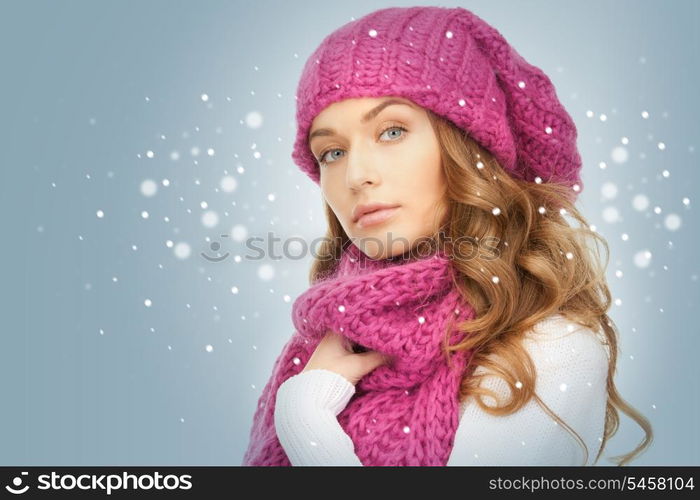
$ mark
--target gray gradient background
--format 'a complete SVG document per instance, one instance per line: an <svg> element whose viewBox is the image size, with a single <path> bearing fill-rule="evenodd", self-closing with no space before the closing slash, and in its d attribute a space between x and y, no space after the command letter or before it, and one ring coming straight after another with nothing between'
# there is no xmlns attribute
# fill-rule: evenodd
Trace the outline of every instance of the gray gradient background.
<svg viewBox="0 0 700 500"><path fill-rule="evenodd" d="M310 240L325 232L319 189L293 166L290 156L294 131L294 92L304 61L326 34L348 21L383 6L419 4L369 1L332 2L4 1L0 5L2 188L2 293L0 465L240 465L257 399L278 353L293 331L290 315L293 300L306 288L309 259L232 260L248 252L242 243L219 237L240 223L251 236L301 237ZM546 71L578 127L585 187L578 206L610 244L609 280L614 298L622 300L610 312L621 331L621 350L616 381L623 397L652 420L655 436L654 446L634 464L698 464L698 324L693 315L698 307L698 231L695 209L698 174L699 3L695 1L500 1L440 2L439 6L465 6L497 28L527 60ZM629 452L642 437L641 429L623 414L620 428L605 456ZM200 256L216 240L231 257L213 264ZM220 216L216 228L202 225L202 200ZM182 261L165 241L188 242L193 254ZM627 136L629 160L617 164L610 154ZM157 195L148 198L139 191L144 178L158 181ZM634 255L645 248L654 255L646 269L634 265ZM238 180L237 190L227 193L218 187L226 172ZM253 110L264 117L261 128L248 128L244 117ZM683 225L673 232L663 222L670 212L679 215ZM648 209L634 210L631 199L641 193L650 198ZM600 190L607 181L619 187L615 199L605 199ZM270 264L276 272L270 281L259 278L259 265ZM602 215L611 206L621 218L612 223Z"/></svg>

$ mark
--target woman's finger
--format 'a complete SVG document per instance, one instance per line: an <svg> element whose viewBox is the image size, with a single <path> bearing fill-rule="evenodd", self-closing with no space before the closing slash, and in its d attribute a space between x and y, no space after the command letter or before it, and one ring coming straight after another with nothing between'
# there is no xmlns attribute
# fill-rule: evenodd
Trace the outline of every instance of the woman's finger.
<svg viewBox="0 0 700 500"><path fill-rule="evenodd" d="M338 333L331 330L326 335L321 341L330 348L332 352L337 353L343 353L349 351L348 339L342 335Z"/></svg>
<svg viewBox="0 0 700 500"><path fill-rule="evenodd" d="M358 358L362 360L363 366L363 371L367 373L382 365L386 364L387 360L385 356L381 353L376 351L369 351L363 353L357 354Z"/></svg>

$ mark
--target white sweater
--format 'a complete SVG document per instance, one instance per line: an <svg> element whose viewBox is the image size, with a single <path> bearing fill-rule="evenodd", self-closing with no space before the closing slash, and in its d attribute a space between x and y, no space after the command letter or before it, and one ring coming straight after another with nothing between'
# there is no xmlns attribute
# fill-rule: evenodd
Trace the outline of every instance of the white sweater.
<svg viewBox="0 0 700 500"><path fill-rule="evenodd" d="M538 323L523 339L523 344L532 359L537 371L535 391L552 411L581 436L589 451L587 465L594 461L602 442L607 396L606 386L608 362L607 351L594 332L557 314ZM585 454L578 441L549 415L532 399L517 412L506 416L492 416L481 409L470 395L462 404L460 420L448 465L583 465ZM277 435L293 466L314 465L362 465L354 450L353 442L337 421L337 416L345 407L355 391L355 386L336 372L323 369L314 369L292 376L281 384L277 393L274 419ZM495 391L503 403L509 394L508 386L496 375L484 377L481 385ZM492 397L484 396L484 402L490 406L496 405ZM476 373L486 372L480 366L475 368Z"/></svg>

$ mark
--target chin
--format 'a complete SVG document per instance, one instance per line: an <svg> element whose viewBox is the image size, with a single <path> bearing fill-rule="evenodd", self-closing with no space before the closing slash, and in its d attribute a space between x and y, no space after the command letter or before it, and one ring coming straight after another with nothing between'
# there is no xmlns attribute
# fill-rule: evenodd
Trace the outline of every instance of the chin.
<svg viewBox="0 0 700 500"><path fill-rule="evenodd" d="M409 248L408 243L401 242L407 238L398 234L394 231L391 236L392 243L390 248L389 243L390 238L386 231L375 236L368 232L363 235L357 235L353 236L353 240L366 255L374 259L387 258L404 254Z"/></svg>

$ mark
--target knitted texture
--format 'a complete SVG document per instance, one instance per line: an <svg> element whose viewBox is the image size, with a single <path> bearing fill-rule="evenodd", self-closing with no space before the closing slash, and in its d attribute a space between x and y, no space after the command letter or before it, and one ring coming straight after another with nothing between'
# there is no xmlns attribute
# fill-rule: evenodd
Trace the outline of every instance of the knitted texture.
<svg viewBox="0 0 700 500"><path fill-rule="evenodd" d="M357 383L355 393L346 406L337 416L339 423L354 443L357 456L365 466L447 465L459 419L458 389L472 351L458 351L446 359L443 347L446 332L450 330L449 343L453 345L464 338L454 323L474 318L474 310L461 296L453 283L454 277L450 258L441 251L409 261L395 258L374 260L368 257L351 243L342 254L334 273L313 285L294 301L292 317L296 330L275 362L271 376L264 388L255 413L248 446L242 465L282 466L291 464L275 432L274 421L275 396L280 385L290 377L302 371L316 347L327 331L332 330L362 346L388 355L391 361L374 369Z"/></svg>
<svg viewBox="0 0 700 500"><path fill-rule="evenodd" d="M555 87L542 70L526 61L497 30L465 8L425 7L396 7L380 9L344 25L326 37L305 63L296 93L297 134L292 155L294 161L316 184L320 182L319 166L309 147L308 136L313 118L330 104L347 98L401 96L451 121L493 154L501 166L514 177L527 181L558 182L572 187L571 198L575 200L583 185L580 178L581 160L576 144L577 128L557 97Z"/></svg>

